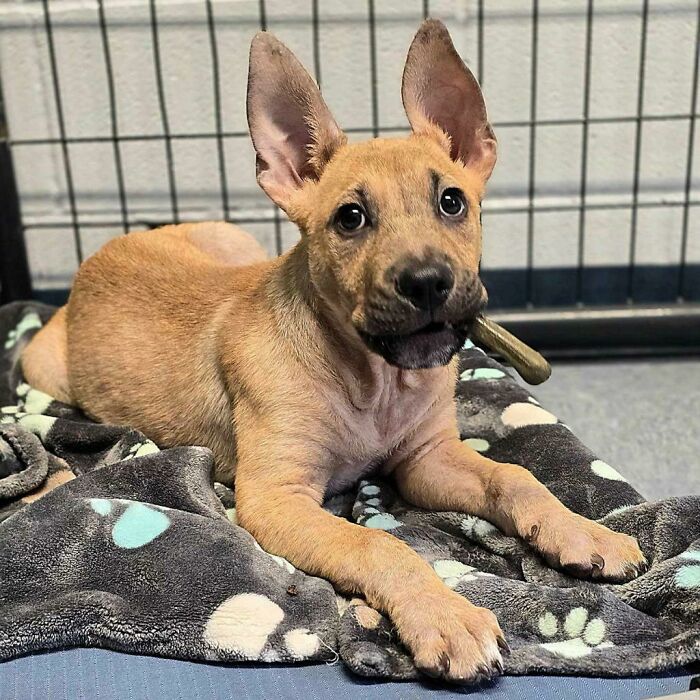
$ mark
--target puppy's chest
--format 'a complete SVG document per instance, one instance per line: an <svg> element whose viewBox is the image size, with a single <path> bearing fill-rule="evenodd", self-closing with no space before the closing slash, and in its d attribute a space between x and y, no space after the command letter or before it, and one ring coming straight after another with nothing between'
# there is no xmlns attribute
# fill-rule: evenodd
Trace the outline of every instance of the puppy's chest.
<svg viewBox="0 0 700 700"><path fill-rule="evenodd" d="M356 442L360 452L372 453L389 451L403 440L406 434L414 428L417 421L423 417L430 402L429 397L407 397L398 392L384 399L377 405L366 409L349 411L343 416L349 436L353 438L352 443Z"/></svg>
<svg viewBox="0 0 700 700"><path fill-rule="evenodd" d="M338 422L337 442L332 451L337 455L338 461L334 466L329 485L329 491L338 491L372 472L426 418L435 402L435 393L426 387L408 389L389 386L377 395L370 405L359 408L348 401L335 408Z"/></svg>

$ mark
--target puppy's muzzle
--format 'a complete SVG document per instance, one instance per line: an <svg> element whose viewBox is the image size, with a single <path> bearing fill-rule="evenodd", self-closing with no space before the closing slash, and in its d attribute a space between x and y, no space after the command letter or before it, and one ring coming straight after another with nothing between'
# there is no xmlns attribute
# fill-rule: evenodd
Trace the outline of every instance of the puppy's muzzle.
<svg viewBox="0 0 700 700"><path fill-rule="evenodd" d="M463 345L473 321L486 303L486 293L476 273L467 269L455 270L448 261L433 260L425 262L411 259L387 271L384 284L376 285L368 294L356 327L366 345L393 365L408 369L428 368L446 364Z"/></svg>

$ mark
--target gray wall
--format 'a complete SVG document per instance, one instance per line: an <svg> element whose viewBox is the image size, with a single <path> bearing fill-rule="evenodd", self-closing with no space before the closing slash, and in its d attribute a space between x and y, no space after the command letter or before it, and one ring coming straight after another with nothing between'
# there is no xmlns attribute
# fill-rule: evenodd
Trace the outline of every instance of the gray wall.
<svg viewBox="0 0 700 700"><path fill-rule="evenodd" d="M12 140L58 137L55 102L41 2L4 1L0 7L0 70ZM210 47L204 0L158 0L165 103L172 133L211 132L215 129ZM70 137L109 137L111 126L104 58L95 0L53 0L51 11L66 130ZM321 89L342 127L371 127L370 49L366 1L320 0ZM118 130L121 135L162 134L147 1L143 0L105 0L118 110ZM490 116L495 124L528 121L531 107L531 3L523 0L485 0L483 84ZM576 120L582 117L587 3L583 0L540 0L537 112L538 120ZM641 0L596 0L592 44L590 117L635 117L637 110ZM690 114L697 6L693 0L651 0L650 7L643 114L655 116ZM526 265L528 184L530 156L529 127L497 127L501 154L486 203L484 265L490 268L521 268ZM405 51L422 15L420 0L377 0L378 120L388 136L406 124L398 92ZM248 42L259 25L258 2L215 0L224 131L246 131L244 104ZM632 201L636 124L633 119L589 125L588 203L624 205ZM639 202L684 201L689 120L651 120L643 122ZM573 206L579 202L582 126L576 123L538 126L536 132L535 206ZM14 153L25 221L31 225L70 220L62 150L55 145L15 145ZM164 141L156 140L121 141L129 217L133 222L171 220ZM215 139L184 139L173 142L175 176L183 218L221 218L221 195ZM71 143L69 150L81 222L120 220L112 143ZM39 287L66 286L78 265L70 229L29 227L26 234L35 284ZM639 213L637 263L659 265L676 264L680 258L682 206L642 208ZM225 138L225 157L232 215L253 218L270 215L269 203L255 186L252 148L247 137ZM626 265L629 253L630 209L589 211L586 218L586 265ZM536 213L534 261L539 268L577 265L578 215L577 211ZM268 25L313 69L311 0L267 1ZM445 20L464 59L477 72L477 0L432 1L431 14ZM86 255L122 230L118 225L81 229ZM691 207L689 262L700 262L700 212ZM700 136L695 142L692 200L700 196ZM247 224L271 250L275 245L270 224ZM293 226L282 225L285 247L297 238Z"/></svg>

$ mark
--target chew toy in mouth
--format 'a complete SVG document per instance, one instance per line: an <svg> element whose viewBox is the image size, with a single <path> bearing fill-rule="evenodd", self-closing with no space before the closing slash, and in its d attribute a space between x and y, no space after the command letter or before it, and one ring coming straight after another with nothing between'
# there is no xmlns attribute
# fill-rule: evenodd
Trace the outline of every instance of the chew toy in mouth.
<svg viewBox="0 0 700 700"><path fill-rule="evenodd" d="M472 337L486 347L498 353L507 359L525 381L533 386L544 382L551 376L551 366L543 356L495 322L480 313L476 318L471 331Z"/></svg>
<svg viewBox="0 0 700 700"><path fill-rule="evenodd" d="M487 348L496 352L506 359L528 384L537 385L547 380L551 374L551 366L543 356L494 321L479 313L471 323L460 326L444 321L433 321L411 332L403 334L371 334L359 331L366 345L374 352L385 358L390 364L406 369L426 369L447 364L463 344L468 334L475 340Z"/></svg>

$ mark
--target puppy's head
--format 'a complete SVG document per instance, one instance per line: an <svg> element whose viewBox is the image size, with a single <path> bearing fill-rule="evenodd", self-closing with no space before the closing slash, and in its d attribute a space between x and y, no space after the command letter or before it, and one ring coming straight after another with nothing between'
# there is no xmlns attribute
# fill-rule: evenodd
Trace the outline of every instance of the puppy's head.
<svg viewBox="0 0 700 700"><path fill-rule="evenodd" d="M430 20L422 24L411 45L404 70L402 96L413 134L406 138L348 144L309 75L286 47L268 33L257 34L251 48L248 94L248 120L256 152L259 184L299 227L307 247L310 277L318 294L358 333L368 347L392 364L406 369L428 368L446 364L465 342L471 322L487 300L478 273L481 248L480 203L496 159L496 144L478 84L459 57L443 24Z"/></svg>

